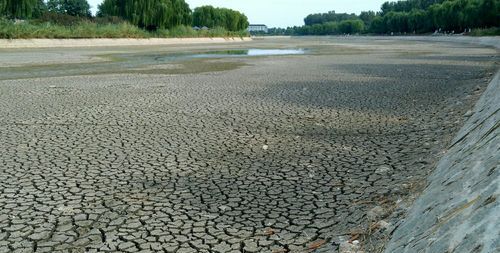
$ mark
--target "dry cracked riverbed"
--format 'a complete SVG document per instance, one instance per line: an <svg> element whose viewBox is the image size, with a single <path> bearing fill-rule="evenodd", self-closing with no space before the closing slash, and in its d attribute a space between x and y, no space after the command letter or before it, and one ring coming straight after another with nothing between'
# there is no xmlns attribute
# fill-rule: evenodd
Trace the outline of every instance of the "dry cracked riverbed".
<svg viewBox="0 0 500 253"><path fill-rule="evenodd" d="M268 39L238 44L193 46L0 50L0 252L335 252L349 240L362 248L378 247L404 211L410 197L419 191L427 176L464 120L498 65L498 52L493 49L462 44L402 41L376 38L307 38L303 39ZM205 58L182 58L161 62L158 57L181 52L204 52L247 48L269 48L306 49L305 55Z"/></svg>

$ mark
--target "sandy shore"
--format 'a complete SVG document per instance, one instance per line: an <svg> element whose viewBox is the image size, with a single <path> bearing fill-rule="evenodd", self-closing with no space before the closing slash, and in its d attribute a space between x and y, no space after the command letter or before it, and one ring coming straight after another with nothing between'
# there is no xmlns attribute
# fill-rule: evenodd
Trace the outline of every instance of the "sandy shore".
<svg viewBox="0 0 500 253"><path fill-rule="evenodd" d="M251 38L245 38L233 37L231 38L162 38L140 39L13 39L15 40L0 39L0 49L5 48L44 48L91 47L120 46L151 46L166 45L189 44L220 43L229 43L251 41Z"/></svg>

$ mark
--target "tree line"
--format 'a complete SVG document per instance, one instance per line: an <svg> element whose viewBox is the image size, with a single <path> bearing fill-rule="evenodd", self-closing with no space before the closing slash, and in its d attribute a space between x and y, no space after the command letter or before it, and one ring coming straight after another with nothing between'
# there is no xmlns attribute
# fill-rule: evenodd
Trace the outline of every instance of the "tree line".
<svg viewBox="0 0 500 253"><path fill-rule="evenodd" d="M321 24L335 22L340 22L345 20L349 20L358 19L357 15L353 14L341 13L337 13L334 11L329 11L328 13L324 13L312 14L308 15L304 20L305 25L307 25L311 26L315 24Z"/></svg>
<svg viewBox="0 0 500 253"><path fill-rule="evenodd" d="M459 33L472 28L481 28L500 27L500 0L404 0L406 1L386 2L382 4L380 12L367 11L361 12L360 15L343 13L336 13L332 11L325 13L313 14L306 16L304 20L305 26L291 27L285 29L277 28L270 29L270 34L289 35L330 35L363 33L382 34L427 33L431 33L437 31L445 31Z"/></svg>
<svg viewBox="0 0 500 253"><path fill-rule="evenodd" d="M44 0L0 0L0 16L5 16L13 18L36 18L42 15L42 13L46 10L46 6Z"/></svg>
<svg viewBox="0 0 500 253"><path fill-rule="evenodd" d="M204 26L212 28L213 27L224 27L230 31L240 31L246 29L249 25L248 18L243 14L237 11L225 8L215 8L212 6L203 6L194 9L193 16L193 25L200 27Z"/></svg>
<svg viewBox="0 0 500 253"><path fill-rule="evenodd" d="M409 0L411 1L387 2L382 5L381 12L371 20L371 32L378 33L387 33L391 32L404 33L420 33L433 32L440 29L446 31L460 33L466 29L496 27L500 26L500 0Z"/></svg>
<svg viewBox="0 0 500 253"><path fill-rule="evenodd" d="M133 24L148 30L152 30L170 28L182 25L190 25L192 21L191 10L188 5L184 0L105 0L99 7L98 16L116 16L127 20Z"/></svg>
<svg viewBox="0 0 500 253"><path fill-rule="evenodd" d="M149 30L168 29L180 26L194 26L213 28L223 28L229 31L241 31L246 29L249 25L247 17L244 14L234 10L223 8L215 8L211 6L205 6L197 8L193 12L184 0L104 0L104 2L98 6L98 11L97 16L103 18L118 18L127 21L136 26ZM66 16L86 18L92 18L89 3L85 0L49 0L46 2L42 0L0 0L0 17L6 17L12 19L38 19L36 18L49 19L66 20ZM54 18L54 14L59 15Z"/></svg>

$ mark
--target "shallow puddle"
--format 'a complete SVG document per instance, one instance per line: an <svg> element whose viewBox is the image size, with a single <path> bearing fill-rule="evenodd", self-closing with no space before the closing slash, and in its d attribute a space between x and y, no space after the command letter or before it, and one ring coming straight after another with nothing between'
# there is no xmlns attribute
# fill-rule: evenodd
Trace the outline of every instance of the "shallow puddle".
<svg viewBox="0 0 500 253"><path fill-rule="evenodd" d="M112 54L116 61L88 63L84 64L57 64L0 68L0 80L36 77L46 77L95 74L126 73L146 73L150 74L159 73L167 74L194 73L225 70L242 65L219 63L220 67L213 64L205 64L203 59L235 58L240 57L274 56L285 55L298 55L305 54L307 50L301 49L237 49L235 50L227 50L196 52L149 54L132 53L128 54ZM189 66L181 69L173 69L165 70L165 64L183 63L184 62L189 62ZM153 66L162 65L160 71Z"/></svg>
<svg viewBox="0 0 500 253"><path fill-rule="evenodd" d="M214 58L226 58L237 57L268 56L291 55L298 55L305 54L305 49L246 49L242 50L232 50L214 51L193 53L179 54L172 54L154 57L156 61L172 61L186 59Z"/></svg>

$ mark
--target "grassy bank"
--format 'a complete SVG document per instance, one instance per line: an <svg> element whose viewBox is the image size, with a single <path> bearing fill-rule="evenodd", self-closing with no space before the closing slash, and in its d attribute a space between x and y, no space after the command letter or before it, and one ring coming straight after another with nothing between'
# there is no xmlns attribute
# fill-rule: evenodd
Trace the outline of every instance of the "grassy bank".
<svg viewBox="0 0 500 253"><path fill-rule="evenodd" d="M111 23L107 24L103 24L91 22L81 22L70 25L60 25L47 22L24 22L18 23L8 20L0 20L0 39L21 39L44 38L56 38L60 39L67 38L176 38L199 37L244 37L249 35L246 31L236 32L229 32L222 28L216 28L208 30L202 30L196 31L190 27L184 26L175 27L168 30L147 31L125 22L115 24Z"/></svg>
<svg viewBox="0 0 500 253"><path fill-rule="evenodd" d="M495 28L479 29L473 29L469 35L474 36L500 36L500 27L493 27Z"/></svg>

